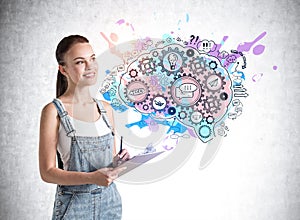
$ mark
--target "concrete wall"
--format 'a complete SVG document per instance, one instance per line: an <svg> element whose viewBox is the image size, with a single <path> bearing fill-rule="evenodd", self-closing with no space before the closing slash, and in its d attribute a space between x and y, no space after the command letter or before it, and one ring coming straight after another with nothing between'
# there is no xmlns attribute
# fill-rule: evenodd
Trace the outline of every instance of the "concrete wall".
<svg viewBox="0 0 300 220"><path fill-rule="evenodd" d="M248 73L264 73L263 78L257 83L250 81L248 87L250 95L245 102L243 114L234 124L212 164L203 170L199 170L199 163L204 147L200 145L186 164L172 176L155 183L144 185L133 185L117 183L123 198L124 219L130 220L139 219L198 219L245 220L249 219L270 220L295 220L300 218L300 196L299 99L299 9L299 1L286 0L282 1L269 0L237 1L179 1L175 0L151 1L117 1L91 0L85 1L73 0L45 0L41 1L27 0L0 0L1 22L0 36L1 94L1 138L0 219L49 219L52 211L55 186L41 181L38 168L38 152L39 118L42 107L54 98L57 66L54 55L56 46L61 38L70 34L81 34L89 38L97 54L107 49L107 44L99 33L117 33L124 42L132 37L160 37L165 33L175 32L182 36L199 35L219 42L225 35L229 36L227 46L232 48L241 42L250 41L264 31L268 32L262 43L267 46L265 52L259 56L250 55L248 65ZM129 27L117 25L116 23L121 17L134 26L134 33ZM271 68L275 65L279 66L276 72ZM187 12L190 19L186 21Z"/></svg>

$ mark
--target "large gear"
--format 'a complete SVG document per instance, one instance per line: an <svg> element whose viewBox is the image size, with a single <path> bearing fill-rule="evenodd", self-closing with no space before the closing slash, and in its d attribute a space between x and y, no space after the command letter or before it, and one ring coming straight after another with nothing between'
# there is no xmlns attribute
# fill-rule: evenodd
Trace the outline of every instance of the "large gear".
<svg viewBox="0 0 300 220"><path fill-rule="evenodd" d="M218 113L218 112L221 108L220 109L221 105L220 101L216 96L210 95L212 96L207 97L202 104L204 109L206 112L207 113L213 114L214 113Z"/></svg>
<svg viewBox="0 0 300 220"><path fill-rule="evenodd" d="M146 57L145 57L140 60L139 61L139 66L138 64L139 69L142 73L143 74L148 76L152 74L156 71L156 62L153 58L149 58L148 56Z"/></svg>
<svg viewBox="0 0 300 220"><path fill-rule="evenodd" d="M214 94L214 93L219 92L223 89L224 89L224 85L226 84L225 79L225 77L220 75L220 73L213 70L212 70L208 72L210 73L209 74L204 76L205 80L203 84L203 85L207 92L210 92Z"/></svg>
<svg viewBox="0 0 300 220"><path fill-rule="evenodd" d="M132 103L135 104L143 103L148 97L150 92L149 87L146 82L140 79L135 79L137 80L133 80L126 84L125 88L124 89L124 95L127 100Z"/></svg>
<svg viewBox="0 0 300 220"><path fill-rule="evenodd" d="M175 77L178 73L179 72L183 72L183 67L185 67L187 66L186 61L188 58L184 56L185 51L180 51L178 47L175 47L174 49L170 46L168 46L167 50L162 50L162 56L159 56L160 63L159 61L158 65L161 66L161 72L166 73L169 77L172 73Z"/></svg>
<svg viewBox="0 0 300 220"><path fill-rule="evenodd" d="M171 86L168 87L169 91L168 92L169 98L173 104L179 105L181 108L185 108L189 109L191 107L195 105L200 105L197 103L200 103L204 96L203 91L202 85L200 83L200 79L197 78L197 76L192 76L192 74L188 74L184 73L182 75L174 77L174 81L170 82ZM200 91L198 97L194 100L188 100L193 102L183 105L181 103L180 104L175 96L176 100L174 99L174 92L172 92L173 87L176 82L180 82L181 86L182 84L182 80L186 79L189 79L200 87L198 88ZM176 93L175 95L176 97Z"/></svg>
<svg viewBox="0 0 300 220"><path fill-rule="evenodd" d="M206 71L209 67L206 63L203 57L202 57L196 56L198 57L192 57L192 58L188 66L189 66L190 71L196 75L203 74L205 74Z"/></svg>

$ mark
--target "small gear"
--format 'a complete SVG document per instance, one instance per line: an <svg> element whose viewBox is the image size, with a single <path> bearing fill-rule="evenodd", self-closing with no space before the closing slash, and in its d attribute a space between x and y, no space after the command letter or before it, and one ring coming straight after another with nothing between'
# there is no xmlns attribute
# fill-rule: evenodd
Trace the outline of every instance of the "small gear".
<svg viewBox="0 0 300 220"><path fill-rule="evenodd" d="M178 114L179 119L183 120L184 119L187 117L187 113L184 111L180 111Z"/></svg>
<svg viewBox="0 0 300 220"><path fill-rule="evenodd" d="M195 125L196 125L200 124L203 118L203 116L201 112L202 111L193 111L189 118L191 123Z"/></svg>
<svg viewBox="0 0 300 220"><path fill-rule="evenodd" d="M217 62L215 61L210 61L209 64L210 69L215 70L217 67Z"/></svg>
<svg viewBox="0 0 300 220"><path fill-rule="evenodd" d="M176 114L176 108L174 107L169 107L167 112L168 112L169 115L172 115Z"/></svg>
<svg viewBox="0 0 300 220"><path fill-rule="evenodd" d="M152 56L155 57L157 57L159 54L156 50L152 52Z"/></svg>
<svg viewBox="0 0 300 220"><path fill-rule="evenodd" d="M206 112L207 113L213 114L214 113L218 113L218 112L221 108L220 109L221 104L219 99L215 96L214 96L210 95L212 96L207 97L202 104L204 109Z"/></svg>
<svg viewBox="0 0 300 220"><path fill-rule="evenodd" d="M212 129L207 125L204 125L200 126L199 130L198 134L199 132L200 137L204 138L205 139L209 137L210 137L211 133L212 133Z"/></svg>
<svg viewBox="0 0 300 220"><path fill-rule="evenodd" d="M229 95L225 92L224 92L220 94L220 99L224 101L227 100L228 96Z"/></svg>
<svg viewBox="0 0 300 220"><path fill-rule="evenodd" d="M130 77L132 78L136 78L138 75L138 71L135 69L131 69L129 72Z"/></svg>
<svg viewBox="0 0 300 220"><path fill-rule="evenodd" d="M147 110L146 111L149 109L149 105L145 104L142 106L143 110Z"/></svg>
<svg viewBox="0 0 300 220"><path fill-rule="evenodd" d="M189 57L193 57L195 53L193 49L188 49L186 53L187 56Z"/></svg>
<svg viewBox="0 0 300 220"><path fill-rule="evenodd" d="M214 119L210 114L207 118L206 116L206 121L208 124L212 124L214 121Z"/></svg>

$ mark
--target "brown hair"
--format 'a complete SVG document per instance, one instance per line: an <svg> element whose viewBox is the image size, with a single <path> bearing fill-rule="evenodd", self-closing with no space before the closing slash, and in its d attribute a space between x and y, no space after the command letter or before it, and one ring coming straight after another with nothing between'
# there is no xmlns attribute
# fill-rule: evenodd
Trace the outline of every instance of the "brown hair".
<svg viewBox="0 0 300 220"><path fill-rule="evenodd" d="M70 36L63 38L59 43L56 50L56 58L59 65L64 65L64 56L65 54L74 44L79 43L89 43L88 39L82 36L78 35L70 35ZM66 90L68 86L67 79L58 69L56 88L56 96L57 98L63 94Z"/></svg>

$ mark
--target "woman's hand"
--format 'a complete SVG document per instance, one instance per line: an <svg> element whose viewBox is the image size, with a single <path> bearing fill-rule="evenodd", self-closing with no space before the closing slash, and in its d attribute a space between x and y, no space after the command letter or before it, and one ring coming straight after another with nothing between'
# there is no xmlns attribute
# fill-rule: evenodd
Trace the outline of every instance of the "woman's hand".
<svg viewBox="0 0 300 220"><path fill-rule="evenodd" d="M93 184L96 184L100 186L108 186L117 178L119 173L126 169L126 167L123 167L119 168L102 168L95 171L91 173L92 175L92 180Z"/></svg>
<svg viewBox="0 0 300 220"><path fill-rule="evenodd" d="M127 150L125 149L122 150L122 151L113 158L113 167L117 167L119 165L123 162L130 159L130 156Z"/></svg>
<svg viewBox="0 0 300 220"><path fill-rule="evenodd" d="M125 161L130 159L130 156L127 150L125 149L124 149L117 155L119 158L119 160Z"/></svg>

